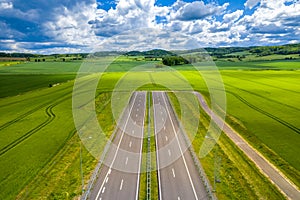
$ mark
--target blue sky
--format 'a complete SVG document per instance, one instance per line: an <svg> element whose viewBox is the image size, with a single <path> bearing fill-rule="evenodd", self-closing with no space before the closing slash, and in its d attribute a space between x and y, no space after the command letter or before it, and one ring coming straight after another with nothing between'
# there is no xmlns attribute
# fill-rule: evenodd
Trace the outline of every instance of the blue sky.
<svg viewBox="0 0 300 200"><path fill-rule="evenodd" d="M277 45L300 42L300 0L243 0L239 1L229 0L147 0L41 0L0 0L0 51L13 52L41 53L46 54L72 52L89 52L100 46L104 50L121 50L163 48L179 48L235 46Z"/></svg>

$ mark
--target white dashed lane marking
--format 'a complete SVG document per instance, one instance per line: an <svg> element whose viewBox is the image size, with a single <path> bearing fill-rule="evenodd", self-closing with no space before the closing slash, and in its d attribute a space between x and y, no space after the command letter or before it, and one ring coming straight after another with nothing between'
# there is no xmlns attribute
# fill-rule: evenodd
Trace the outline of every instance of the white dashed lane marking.
<svg viewBox="0 0 300 200"><path fill-rule="evenodd" d="M175 179L175 172L173 167L172 170L173 176Z"/></svg>
<svg viewBox="0 0 300 200"><path fill-rule="evenodd" d="M120 185L120 190L122 190L123 186L123 180L124 182L123 178Z"/></svg>

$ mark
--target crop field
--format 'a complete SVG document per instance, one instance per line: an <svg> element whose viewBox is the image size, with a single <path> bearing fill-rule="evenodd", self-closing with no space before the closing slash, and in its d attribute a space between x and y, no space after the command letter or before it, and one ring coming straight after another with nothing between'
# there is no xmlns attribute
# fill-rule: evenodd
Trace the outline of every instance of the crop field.
<svg viewBox="0 0 300 200"><path fill-rule="evenodd" d="M9 66L1 66L0 64L0 73L2 74L6 73L21 74L57 74L76 73L78 70L82 62L78 61L79 62L43 62L39 63L35 62L26 62L18 64L14 64Z"/></svg>
<svg viewBox="0 0 300 200"><path fill-rule="evenodd" d="M60 87L29 92L24 95L17 96L1 99L1 134L0 145L1 151L0 155L1 169L0 175L1 179L1 199L10 199L14 198L20 190L43 168L75 132L72 120L72 113L68 111L71 103L70 96L72 83L68 83ZM65 120L58 120L61 118Z"/></svg>
<svg viewBox="0 0 300 200"><path fill-rule="evenodd" d="M244 136L259 150L266 153L273 162L288 174L289 178L294 180L299 187L299 173L300 159L296 152L299 152L300 132L299 125L300 123L299 118L300 112L298 99L300 99L300 87L298 83L300 76L299 71L284 71L250 72L245 73L228 71L230 72L222 72L227 93L228 107L227 113L229 114L228 120L233 119L231 124L238 129L240 133Z"/></svg>
<svg viewBox="0 0 300 200"><path fill-rule="evenodd" d="M82 177L86 188L88 181L97 161L81 144L74 125L72 113L72 94L74 79L81 62L54 62L13 64L9 66L0 65L0 194L0 199L38 199L39 195L51 199L61 199L74 198L80 196L82 191ZM221 74L226 91L227 99L227 116L226 121L233 127L253 146L263 154L300 188L300 160L298 155L300 140L300 108L300 84L300 61L277 61L239 62L234 63L222 61L216 62ZM115 122L112 118L111 107L111 96L115 91L122 90L132 91L136 89L141 90L188 90L192 88L200 92L210 101L209 91L204 79L217 83L209 66L198 67L201 73L194 71L193 66L180 66L171 68L179 71L171 71L167 68L157 69L155 61L147 62L121 57L110 65L105 73L87 76L86 80L93 79L98 75L102 75L97 89L95 102L98 120L105 129L108 138L113 131ZM269 183L251 163L237 150L229 139L222 135L216 151L223 158L220 171L221 183L218 183L216 193L218 197L228 199L240 199L249 196L262 197L266 199L283 198L276 188ZM202 115L201 122L204 128L200 128L193 142L193 146L196 152L203 139L208 122L207 116ZM213 172L209 170L213 164L213 154L209 154L207 158L203 158L203 165L211 182L213 181ZM251 176L257 177L251 181Z"/></svg>

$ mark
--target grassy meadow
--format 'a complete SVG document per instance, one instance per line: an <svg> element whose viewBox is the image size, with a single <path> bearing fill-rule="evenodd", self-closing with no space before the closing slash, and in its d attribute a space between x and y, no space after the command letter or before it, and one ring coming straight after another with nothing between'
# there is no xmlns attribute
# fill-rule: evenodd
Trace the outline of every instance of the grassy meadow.
<svg viewBox="0 0 300 200"><path fill-rule="evenodd" d="M32 62L7 65L0 63L0 188L0 199L38 199L42 196L49 199L61 199L74 198L80 196L82 191L82 175L80 164L80 141L74 125L72 113L72 92L77 70L81 64L80 60L72 62L48 62L38 63ZM263 154L299 187L300 183L300 160L298 156L300 139L299 134L300 95L299 74L300 62L296 60L290 61L281 60L277 61L234 62L218 61L216 63L223 80L226 91L227 109L226 121L232 126L252 145ZM108 138L113 131L114 125L111 109L111 98L114 91L152 90L178 90L186 91L192 88L200 92L210 101L209 91L205 81L209 81L211 85L218 84L210 65L196 66L200 73L191 65L157 68L157 61L146 61L123 56L113 61L102 75L97 88L95 102L98 120L106 132ZM221 183L217 184L217 196L223 199L246 199L250 196L266 199L283 198L280 194L239 150L237 150L230 140L222 135L216 151L222 158L220 173ZM84 184L88 183L89 177L98 162L82 145L83 172ZM200 120L204 128L200 128L193 142L193 147L197 153L208 124L207 116L202 113ZM209 155L201 161L211 182L214 173L210 170L213 164L213 154ZM92 79L96 76L86 76L86 80ZM120 104L120 108L125 105ZM256 177L254 181L251 177ZM141 193L141 197L146 193Z"/></svg>

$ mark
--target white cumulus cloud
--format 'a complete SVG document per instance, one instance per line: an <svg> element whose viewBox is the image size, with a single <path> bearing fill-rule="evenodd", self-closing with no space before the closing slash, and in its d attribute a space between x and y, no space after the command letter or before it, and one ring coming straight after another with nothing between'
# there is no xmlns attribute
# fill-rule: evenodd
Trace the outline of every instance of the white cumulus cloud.
<svg viewBox="0 0 300 200"><path fill-rule="evenodd" d="M0 2L0 10L5 9L12 9L13 7L13 3L11 2Z"/></svg>
<svg viewBox="0 0 300 200"><path fill-rule="evenodd" d="M239 19L243 14L245 12L242 10L238 10L232 13L226 14L223 16L223 21L224 23L228 23L230 22L232 23Z"/></svg>
<svg viewBox="0 0 300 200"><path fill-rule="evenodd" d="M210 16L214 15L218 15L222 14L222 12L226 10L226 9L229 5L229 3L226 3L221 6L212 3L206 4L202 1L193 1L195 2L187 3L182 3L182 5L179 9L172 13L171 14L171 19L175 19L185 21L196 20L203 19Z"/></svg>
<svg viewBox="0 0 300 200"><path fill-rule="evenodd" d="M81 45L85 46L87 45L91 45L98 40L94 32L94 31L88 23L90 20L95 18L96 4L90 4L86 5L85 3L79 3L71 8L64 7L60 7L55 9L56 13L58 13L54 19L43 24L44 31L47 36L51 38L55 41L59 41L65 43L75 45Z"/></svg>
<svg viewBox="0 0 300 200"><path fill-rule="evenodd" d="M245 7L251 9L257 5L261 0L247 0L244 5Z"/></svg>

